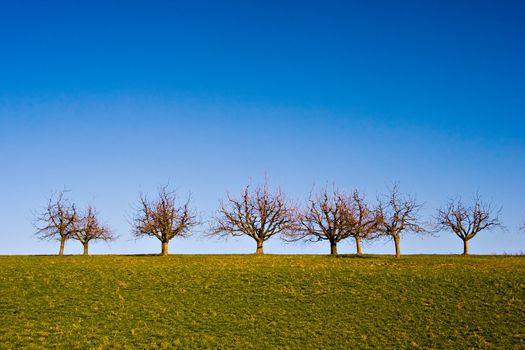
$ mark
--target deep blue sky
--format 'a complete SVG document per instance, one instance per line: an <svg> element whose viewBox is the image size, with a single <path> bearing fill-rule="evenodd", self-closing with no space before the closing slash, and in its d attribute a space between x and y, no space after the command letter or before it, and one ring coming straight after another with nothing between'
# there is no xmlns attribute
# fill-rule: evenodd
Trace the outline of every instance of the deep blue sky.
<svg viewBox="0 0 525 350"><path fill-rule="evenodd" d="M98 208L103 218L121 237L109 246L94 243L92 253L131 253L158 252L160 244L154 239L133 240L128 220L139 191L153 194L158 185L169 182L185 197L191 191L193 203L206 219L228 191L235 195L247 182L258 183L267 175L271 185L281 187L301 202L313 185L337 184L342 189L360 188L372 200L396 180L404 192L415 194L425 205L424 217L429 220L435 209L453 195L468 198L478 190L487 199L502 207L501 217L509 230L505 232L482 233L471 242L472 253L513 253L525 251L525 234L517 231L525 216L525 27L523 2L485 1L340 1L217 2L127 1L45 2L16 1L0 3L0 254L57 253L57 242L42 242L33 237L32 212L44 205L52 190L69 188L71 198L81 206L91 203ZM249 239L222 241L203 239L197 233L194 238L172 241L170 251L176 253L199 253L252 252L255 248ZM436 237L420 238L407 235L402 242L402 253L460 253L462 243L449 232ZM266 246L267 253L327 253L327 245L286 245L275 239ZM367 252L392 253L392 243L378 242L364 247ZM69 242L65 252L80 253L79 242ZM340 247L341 253L354 251L350 242Z"/></svg>

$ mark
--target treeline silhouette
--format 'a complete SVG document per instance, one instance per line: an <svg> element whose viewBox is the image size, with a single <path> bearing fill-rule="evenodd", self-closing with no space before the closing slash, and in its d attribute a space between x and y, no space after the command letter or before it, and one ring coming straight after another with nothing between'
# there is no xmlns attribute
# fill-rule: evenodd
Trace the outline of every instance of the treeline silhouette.
<svg viewBox="0 0 525 350"><path fill-rule="evenodd" d="M458 198L453 199L437 210L431 223L423 223L420 216L421 205L413 196L402 194L397 184L392 187L373 204L358 190L347 192L334 188L330 190L326 188L311 192L305 203L298 205L288 198L282 190L270 190L266 182L256 187L245 186L238 197L228 196L222 200L206 231L207 236L249 236L256 242L256 254L264 254L264 242L275 236L289 242L303 241L310 242L328 241L331 255L337 255L337 244L349 238L355 241L357 256L362 254L362 241L386 237L394 242L396 258L401 256L400 239L405 233L430 234L443 230L454 233L463 243L463 255L468 255L468 244L478 233L498 228L505 229L498 216L500 211L482 200L478 193L467 204ZM137 237L153 236L161 242L161 255L168 256L168 244L173 237L189 237L193 228L203 223L191 206L189 199L180 204L177 194L166 186L162 186L153 200L140 193L132 220L132 234ZM112 240L116 238L113 232L99 220L97 211L91 206L81 210L65 196L65 190L52 195L44 209L35 219L36 235L43 239L56 239L60 241L59 255L63 255L65 242L71 239L79 241L83 245L84 255L88 255L90 240Z"/></svg>

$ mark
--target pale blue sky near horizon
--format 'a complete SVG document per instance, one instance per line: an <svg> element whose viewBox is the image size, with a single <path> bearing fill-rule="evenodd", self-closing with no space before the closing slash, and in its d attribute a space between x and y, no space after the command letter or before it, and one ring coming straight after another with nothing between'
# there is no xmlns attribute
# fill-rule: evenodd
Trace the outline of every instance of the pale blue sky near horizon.
<svg viewBox="0 0 525 350"><path fill-rule="evenodd" d="M0 187L0 254L57 254L58 242L39 241L34 235L33 213L43 206L52 191L68 188L71 199L81 206L94 204L105 222L120 236L116 242L91 244L91 254L127 254L158 253L161 244L154 238L134 239L128 220L140 190L153 196L159 185L169 182L184 199L191 192L192 203L206 221L227 193L236 194L248 183L258 184L267 176L270 186L279 187L301 204L313 186L336 185L343 190L361 189L372 202L395 181L404 193L414 194L424 205L423 220L431 220L436 208L455 196L468 200L476 191L499 208L506 231L483 232L469 244L472 254L519 253L525 251L525 232L518 229L525 220L525 90L524 5L520 2L415 1L327 2L194 2L142 1L77 2L50 1L45 4L26 1L0 4ZM206 223L189 239L174 239L170 244L170 253L253 253L256 245L248 238L221 240L202 238ZM401 241L402 254L460 254L462 242L450 232L422 238L408 234ZM267 242L265 252L278 254L329 253L328 244L286 244L277 239ZM393 243L380 241L364 245L365 253L393 254ZM66 253L81 254L80 242L67 242ZM355 247L351 242L340 244L340 253L352 253Z"/></svg>

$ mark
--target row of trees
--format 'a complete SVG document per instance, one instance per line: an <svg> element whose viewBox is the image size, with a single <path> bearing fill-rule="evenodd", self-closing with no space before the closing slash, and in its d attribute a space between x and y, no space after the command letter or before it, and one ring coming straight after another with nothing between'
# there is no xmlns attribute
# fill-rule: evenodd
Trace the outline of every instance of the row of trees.
<svg viewBox="0 0 525 350"><path fill-rule="evenodd" d="M60 243L59 255L63 255L66 240L71 239L77 240L83 245L84 255L88 255L89 242L93 240L111 240L115 238L111 230L99 221L97 212L92 206L88 206L84 212L78 211L76 206L68 201L64 196L64 192L60 192L51 198L46 207L36 221L37 225L37 234L44 239L58 239Z"/></svg>
<svg viewBox="0 0 525 350"><path fill-rule="evenodd" d="M369 203L363 194L356 190L350 193L335 189L331 190L325 189L311 194L302 208L293 204L281 190L271 191L266 184L253 188L246 186L239 197L228 196L226 200L220 202L219 208L207 231L207 235L224 237L233 236L249 236L256 242L256 254L264 254L264 242L277 235L288 242L303 241L312 242L329 241L331 255L337 255L337 244L347 239L354 239L356 247L356 254L362 255L362 241L386 237L394 242L396 257L401 256L400 245L401 236L406 233L431 234L443 230L452 232L463 241L463 254L468 256L468 242L480 232L503 227L496 210L489 204L483 203L479 195L474 196L472 203L468 206L458 199L451 200L444 206L438 209L432 223L423 224L419 214L422 205L411 196L401 194L397 185L393 186L388 194L378 199L376 204ZM201 223L195 211L190 208L189 199L179 205L176 193L166 186L160 188L157 197L152 200L141 194L132 221L133 233L136 237L153 236L161 242L161 255L168 255L168 242L175 237L186 237L191 233L191 229ZM93 240L111 240L116 238L109 228L101 223L94 208L90 206L80 212L73 203L64 198L64 192L60 192L50 199L45 209L37 219L36 224L38 237L50 239L55 238L60 240L59 255L63 255L65 240L72 239L82 242L86 256L89 242Z"/></svg>

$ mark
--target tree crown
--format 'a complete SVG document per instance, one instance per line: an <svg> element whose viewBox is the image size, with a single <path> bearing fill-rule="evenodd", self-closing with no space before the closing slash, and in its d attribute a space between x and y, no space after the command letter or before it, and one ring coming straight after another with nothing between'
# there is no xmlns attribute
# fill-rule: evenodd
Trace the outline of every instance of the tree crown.
<svg viewBox="0 0 525 350"><path fill-rule="evenodd" d="M246 235L258 241L265 241L275 235L288 232L294 229L294 210L292 205L286 198L285 194L280 190L272 192L268 189L267 182L251 191L250 185L245 187L241 194L240 198L234 198L229 195L226 202L221 201L220 206L210 231L210 235L229 236L241 236Z"/></svg>
<svg viewBox="0 0 525 350"><path fill-rule="evenodd" d="M79 219L79 217L75 205L71 203L65 196L65 190L52 195L47 205L40 215L36 217L35 226L37 230L36 234L42 239L65 238L70 238L75 232L75 226Z"/></svg>
<svg viewBox="0 0 525 350"><path fill-rule="evenodd" d="M404 196L400 194L397 184L391 188L391 189L388 195L379 200L378 212L379 220L378 230L381 236L399 237L402 232L424 233L428 231L420 223L418 215L422 205L417 203L414 197L410 196Z"/></svg>
<svg viewBox="0 0 525 350"><path fill-rule="evenodd" d="M437 225L437 229L450 230L463 240L469 240L475 236L480 232L484 230L491 230L498 227L503 228L502 224L498 216L499 211L495 211L491 203L484 203L478 193L473 198L472 202L468 205L464 204L459 198L449 200L447 205L439 209L436 217Z"/></svg>
<svg viewBox="0 0 525 350"><path fill-rule="evenodd" d="M104 240L108 241L114 239L112 231L106 226L101 223L98 217L98 213L92 206L88 206L84 214L79 215L79 219L75 223L75 229L72 238L78 240L82 243L87 243L92 240Z"/></svg>
<svg viewBox="0 0 525 350"><path fill-rule="evenodd" d="M146 196L141 194L139 197L139 206L133 221L133 232L136 237L149 236L154 236L162 242L167 242L176 236L184 237L188 236L192 227L198 225L197 215L189 209L189 199L182 205L177 205L177 199L176 192L168 190L167 186L164 186L159 189L158 198L154 200L148 200Z"/></svg>
<svg viewBox="0 0 525 350"><path fill-rule="evenodd" d="M352 213L352 201L350 196L338 189L334 189L330 192L326 188L316 193L311 192L304 209L298 212L298 224L297 229L291 240L296 240L305 239L306 241L315 242L323 240L327 240L335 243L351 236L353 232L350 228L350 223L355 217Z"/></svg>

